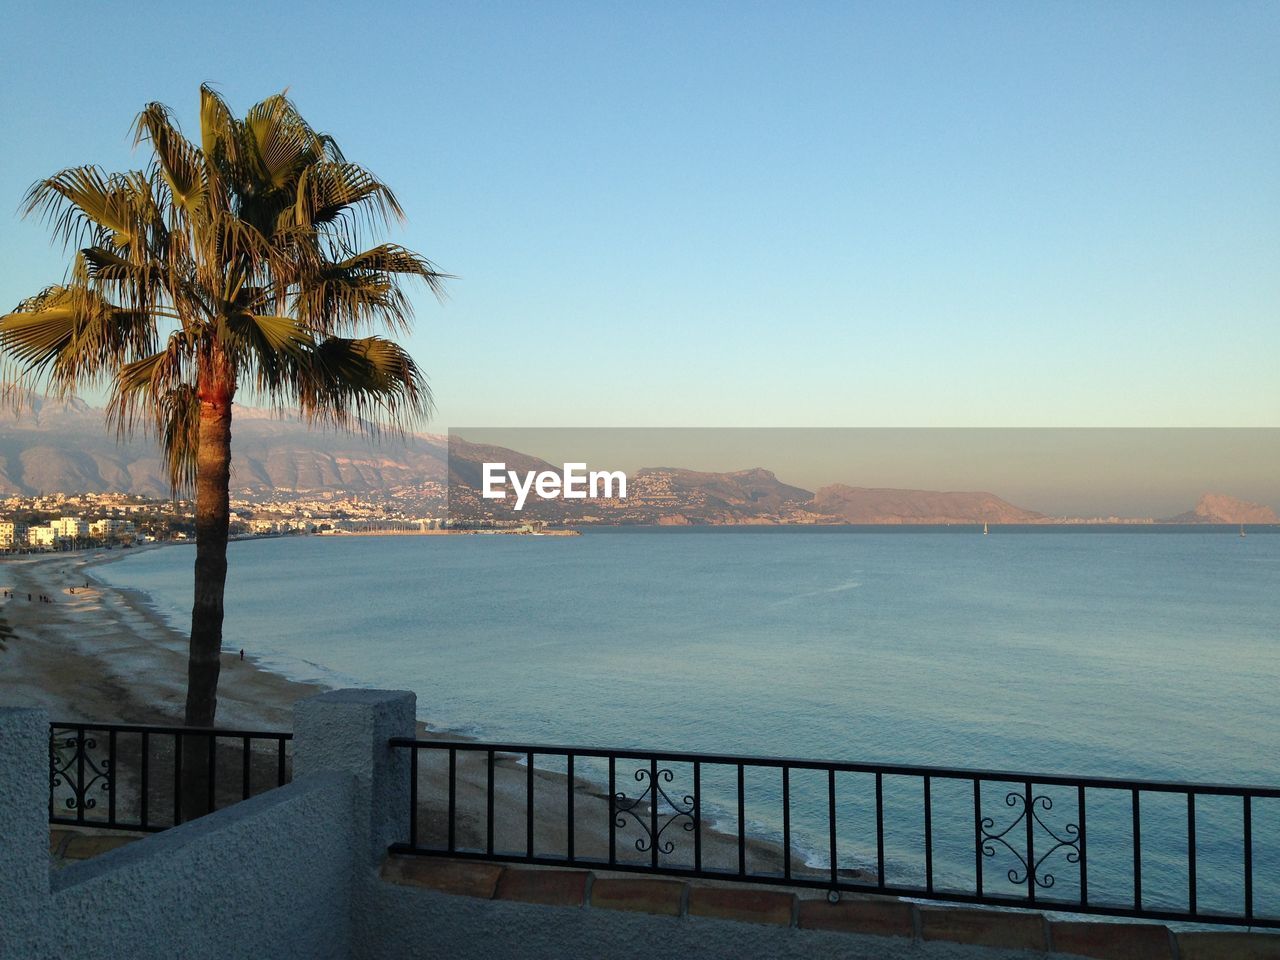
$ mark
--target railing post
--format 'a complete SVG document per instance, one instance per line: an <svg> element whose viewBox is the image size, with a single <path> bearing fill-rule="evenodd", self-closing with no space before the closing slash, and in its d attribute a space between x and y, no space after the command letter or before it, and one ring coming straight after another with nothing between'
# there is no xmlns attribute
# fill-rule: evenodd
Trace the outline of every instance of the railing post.
<svg viewBox="0 0 1280 960"><path fill-rule="evenodd" d="M294 779L317 773L338 771L353 774L356 780L353 824L357 861L375 868L382 860L390 843L408 840L410 750L390 747L391 737L414 737L416 698L412 692L350 689L327 692L298 702L294 709Z"/></svg>
<svg viewBox="0 0 1280 960"><path fill-rule="evenodd" d="M50 787L50 727L46 710L35 708L0 708L0 877L3 881L3 912L7 917L0 918L0 944L6 940L4 929L11 923L33 920L50 893L48 800Z"/></svg>

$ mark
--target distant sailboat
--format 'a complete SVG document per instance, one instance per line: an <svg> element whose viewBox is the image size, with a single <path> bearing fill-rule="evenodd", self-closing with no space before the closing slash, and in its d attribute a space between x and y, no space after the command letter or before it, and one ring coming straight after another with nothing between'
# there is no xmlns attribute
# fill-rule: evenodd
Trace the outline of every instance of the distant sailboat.
<svg viewBox="0 0 1280 960"><path fill-rule="evenodd" d="M983 534L984 535L988 535L989 531L988 527L988 523L984 521Z"/></svg>
<svg viewBox="0 0 1280 960"><path fill-rule="evenodd" d="M1239 536L1242 538L1246 537L1245 529L1243 524L1241 523Z"/></svg>

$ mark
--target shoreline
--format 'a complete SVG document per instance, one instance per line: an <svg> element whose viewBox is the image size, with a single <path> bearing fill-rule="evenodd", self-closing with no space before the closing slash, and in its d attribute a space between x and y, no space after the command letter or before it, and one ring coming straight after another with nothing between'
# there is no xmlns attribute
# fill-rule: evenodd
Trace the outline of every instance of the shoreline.
<svg viewBox="0 0 1280 960"><path fill-rule="evenodd" d="M145 592L113 586L93 575L92 569L133 554L104 555L106 551L92 551L6 558L0 562L0 588L11 590L14 596L3 601L3 612L15 636L0 655L0 703L45 706L52 719L101 722L181 724L184 711L188 638L170 625ZM291 680L261 667L252 659L223 651L219 685L217 722L221 727L290 728L293 702L327 688ZM170 547L170 543L137 547L140 552ZM52 604L36 600L42 593L52 597Z"/></svg>
<svg viewBox="0 0 1280 960"><path fill-rule="evenodd" d="M53 721L181 725L185 701L188 638L169 624L145 592L111 585L93 575L92 569L133 554L103 556L102 550L0 560L0 589L12 591L12 597L0 600L0 612L13 632L0 649L0 704L44 707ZM319 683L295 681L261 666L254 658L223 651L218 693L217 727L291 731L293 703L332 687ZM575 775L573 791L580 853L607 848L610 802L603 786ZM523 809L528 772L521 756L499 752L495 765L494 795L507 809ZM705 861L731 863L737 858L737 829L704 819L703 844ZM459 764L459 805L482 806L487 775L483 764ZM540 805L535 814L541 844L557 847L565 843L564 811ZM745 852L750 862L781 864L784 854L779 843L747 835ZM567 774L535 765L534 778L555 796L564 796ZM476 742L477 738L416 721L418 739ZM444 772L421 769L420 796L441 795L447 784ZM480 843L479 821L471 816L459 823L459 845ZM635 843L634 831L618 830L619 851ZM790 855L795 870L813 870L795 847ZM153 544L137 549L158 550L172 544ZM38 601L41 593L52 597L52 604ZM524 831L521 818L510 829Z"/></svg>
<svg viewBox="0 0 1280 960"><path fill-rule="evenodd" d="M184 714L189 636L173 625L145 590L113 585L94 574L92 570L144 552L194 545L189 542L162 542L140 546L131 551L107 553L100 549L0 558L0 589L12 590L13 598L0 600L0 615L6 618L14 636L0 654L0 704L45 706L56 721L182 725ZM298 680L263 665L258 655L222 650L215 725L239 729L292 730L292 705L298 700L336 687L332 684L313 680ZM419 738L473 740L472 736L417 720ZM25 598L51 595L51 605Z"/></svg>

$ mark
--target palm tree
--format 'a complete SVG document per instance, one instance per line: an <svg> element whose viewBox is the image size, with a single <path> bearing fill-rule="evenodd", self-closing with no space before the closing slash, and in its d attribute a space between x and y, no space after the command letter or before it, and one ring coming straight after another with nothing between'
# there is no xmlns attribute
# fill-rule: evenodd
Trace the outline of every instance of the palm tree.
<svg viewBox="0 0 1280 960"><path fill-rule="evenodd" d="M185 721L188 726L212 727L216 710L227 563L232 404L239 390L278 409L296 408L312 423L370 432L401 429L430 412L430 392L414 359L380 332L407 333L413 316L401 283L418 277L439 297L445 277L424 257L391 243L363 247L362 235L404 215L391 190L368 171L347 161L332 138L313 130L283 93L266 99L237 119L213 89L200 87L200 143L186 139L166 106L152 102L137 117L134 144L149 143L153 157L146 170L109 174L94 166L68 168L31 187L24 213L44 215L58 241L77 251L64 283L46 288L0 319L0 345L17 398L36 382L60 397L89 385L109 389L108 416L122 435L141 425L159 437L175 491L195 487L196 552Z"/></svg>

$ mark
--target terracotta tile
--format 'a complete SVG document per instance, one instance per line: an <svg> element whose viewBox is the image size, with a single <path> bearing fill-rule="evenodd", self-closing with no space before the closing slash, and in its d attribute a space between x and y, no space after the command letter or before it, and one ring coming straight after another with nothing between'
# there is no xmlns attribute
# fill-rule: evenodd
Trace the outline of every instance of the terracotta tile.
<svg viewBox="0 0 1280 960"><path fill-rule="evenodd" d="M63 859L74 860L89 859L134 842L141 838L132 836L116 835L108 835L72 834L68 839L62 853Z"/></svg>
<svg viewBox="0 0 1280 960"><path fill-rule="evenodd" d="M50 854L56 857L60 855L64 845L74 834L72 831L59 829L51 829L49 846Z"/></svg>
<svg viewBox="0 0 1280 960"><path fill-rule="evenodd" d="M589 871L548 869L542 870L507 867L498 883L495 898L550 905L581 906L585 904L587 885L591 875Z"/></svg>
<svg viewBox="0 0 1280 960"><path fill-rule="evenodd" d="M1169 960L1173 957L1171 937L1167 928L1162 925L1147 923L1067 922L1053 922L1051 926L1052 947L1055 951L1104 960Z"/></svg>
<svg viewBox="0 0 1280 960"><path fill-rule="evenodd" d="M1179 933L1177 937L1180 960L1278 960L1280 956L1280 934L1274 933L1198 932Z"/></svg>
<svg viewBox="0 0 1280 960"><path fill-rule="evenodd" d="M398 884L419 886L451 894L489 899L493 896L504 867L490 863L439 859L431 857L393 856L383 861L382 878Z"/></svg>
<svg viewBox="0 0 1280 960"><path fill-rule="evenodd" d="M1045 950L1045 939L1044 918L1038 914L985 910L949 908L920 908L922 935L925 940L947 940L953 942L1016 949Z"/></svg>
<svg viewBox="0 0 1280 960"><path fill-rule="evenodd" d="M799 924L802 928L839 931L881 936L914 937L914 928L911 905L901 901L885 900L843 900L834 904L824 900L805 900L800 903Z"/></svg>
<svg viewBox="0 0 1280 960"><path fill-rule="evenodd" d="M792 894L748 888L713 888L694 885L690 891L688 912L692 916L697 916L746 922L790 926L792 920L795 898Z"/></svg>
<svg viewBox="0 0 1280 960"><path fill-rule="evenodd" d="M686 883L680 881L656 879L595 879L591 891L591 905L595 907L676 916L682 915Z"/></svg>

